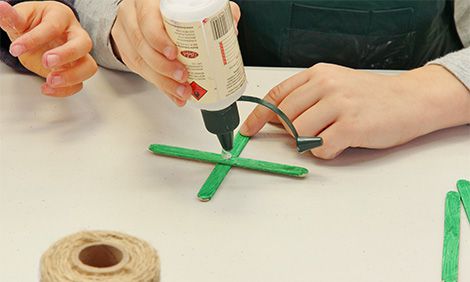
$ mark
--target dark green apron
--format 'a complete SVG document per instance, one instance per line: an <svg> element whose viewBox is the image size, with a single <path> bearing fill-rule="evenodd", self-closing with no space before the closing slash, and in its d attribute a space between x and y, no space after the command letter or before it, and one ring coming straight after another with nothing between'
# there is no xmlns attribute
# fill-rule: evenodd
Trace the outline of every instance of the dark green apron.
<svg viewBox="0 0 470 282"><path fill-rule="evenodd" d="M456 31L453 15L454 2L447 0L348 0L306 0L300 1L278 0L237 0L242 12L242 17L239 26L239 39L245 65L268 66L309 67L320 62L327 62L355 68L372 69L409 69L421 66L433 59L463 47Z"/></svg>

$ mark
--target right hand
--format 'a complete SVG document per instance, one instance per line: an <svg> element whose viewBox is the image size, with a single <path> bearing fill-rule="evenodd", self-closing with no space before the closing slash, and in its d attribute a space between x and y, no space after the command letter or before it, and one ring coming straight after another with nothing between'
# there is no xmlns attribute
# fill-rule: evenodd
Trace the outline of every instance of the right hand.
<svg viewBox="0 0 470 282"><path fill-rule="evenodd" d="M117 56L133 71L156 86L180 107L184 106L187 100L191 97L192 89L187 81L188 77L188 72L184 65L177 60L177 48L171 40L166 32L160 10L160 0L125 0L120 3L116 21L111 31L113 46ZM240 17L240 11L236 3L230 2L235 23L237 23Z"/></svg>

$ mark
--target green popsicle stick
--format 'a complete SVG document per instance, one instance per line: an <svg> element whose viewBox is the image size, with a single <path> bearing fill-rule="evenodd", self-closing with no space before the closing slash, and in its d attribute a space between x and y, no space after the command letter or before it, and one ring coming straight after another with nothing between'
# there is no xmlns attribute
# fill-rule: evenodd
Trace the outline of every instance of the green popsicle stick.
<svg viewBox="0 0 470 282"><path fill-rule="evenodd" d="M445 210L444 237L442 260L442 274L441 279L445 282L457 282L458 280L459 247L460 227L460 195L456 192L452 191L447 193L446 197Z"/></svg>
<svg viewBox="0 0 470 282"><path fill-rule="evenodd" d="M457 187L460 194L461 200L469 222L470 224L470 181L464 180L462 179L457 182Z"/></svg>
<svg viewBox="0 0 470 282"><path fill-rule="evenodd" d="M306 168L275 163L251 159L233 157L229 159L225 159L219 154L190 149L158 144L150 145L149 150L156 154L193 160L227 165L249 169L290 176L299 177L305 176L309 172Z"/></svg>
<svg viewBox="0 0 470 282"><path fill-rule="evenodd" d="M221 164L217 164L199 191L197 195L198 199L203 202L210 201L217 191L221 184L224 179L232 167L228 165Z"/></svg>
<svg viewBox="0 0 470 282"><path fill-rule="evenodd" d="M217 164L201 188L198 194L199 200L204 201L209 201L217 191L219 187L223 180L230 170L231 166L223 164ZM237 133L234 142L234 146L231 152L232 157L238 157L241 153L247 144L250 138Z"/></svg>
<svg viewBox="0 0 470 282"><path fill-rule="evenodd" d="M302 177L308 174L308 169L301 167L288 165L257 160L242 158L238 158L250 139L251 138L241 135L239 132L234 139L234 145L232 150L230 159L225 159L219 154L190 149L158 144L153 144L149 146L149 150L154 153L160 155L213 163L217 164L201 188L198 194L198 198L202 201L209 201L216 192L230 170L233 166L243 168L296 177Z"/></svg>
<svg viewBox="0 0 470 282"><path fill-rule="evenodd" d="M232 157L238 157L241 153L247 144L250 139L250 137L242 135L243 134L237 133L234 140L234 145L232 151L231 150Z"/></svg>

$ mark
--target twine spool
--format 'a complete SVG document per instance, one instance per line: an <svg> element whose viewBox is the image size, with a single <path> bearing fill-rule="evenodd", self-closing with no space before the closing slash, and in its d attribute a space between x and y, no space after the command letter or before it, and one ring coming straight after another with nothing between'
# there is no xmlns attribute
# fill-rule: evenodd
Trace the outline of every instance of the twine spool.
<svg viewBox="0 0 470 282"><path fill-rule="evenodd" d="M160 262L157 252L146 242L139 239L122 233L102 231L88 231L86 232L81 232L68 236L56 242L42 255L40 268L41 278L41 282L97 282L101 281L114 282L160 282Z"/></svg>

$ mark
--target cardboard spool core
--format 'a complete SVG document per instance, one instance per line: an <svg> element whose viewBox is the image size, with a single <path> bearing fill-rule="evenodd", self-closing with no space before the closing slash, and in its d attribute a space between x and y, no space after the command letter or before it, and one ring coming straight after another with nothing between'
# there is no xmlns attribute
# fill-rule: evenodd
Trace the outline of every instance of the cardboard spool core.
<svg viewBox="0 0 470 282"><path fill-rule="evenodd" d="M129 261L129 257L128 253L122 250L123 249L115 245L104 243L96 243L90 244L84 246L78 250L77 260L76 261L78 266L84 270L91 272L98 273L113 272L120 269L125 264Z"/></svg>

